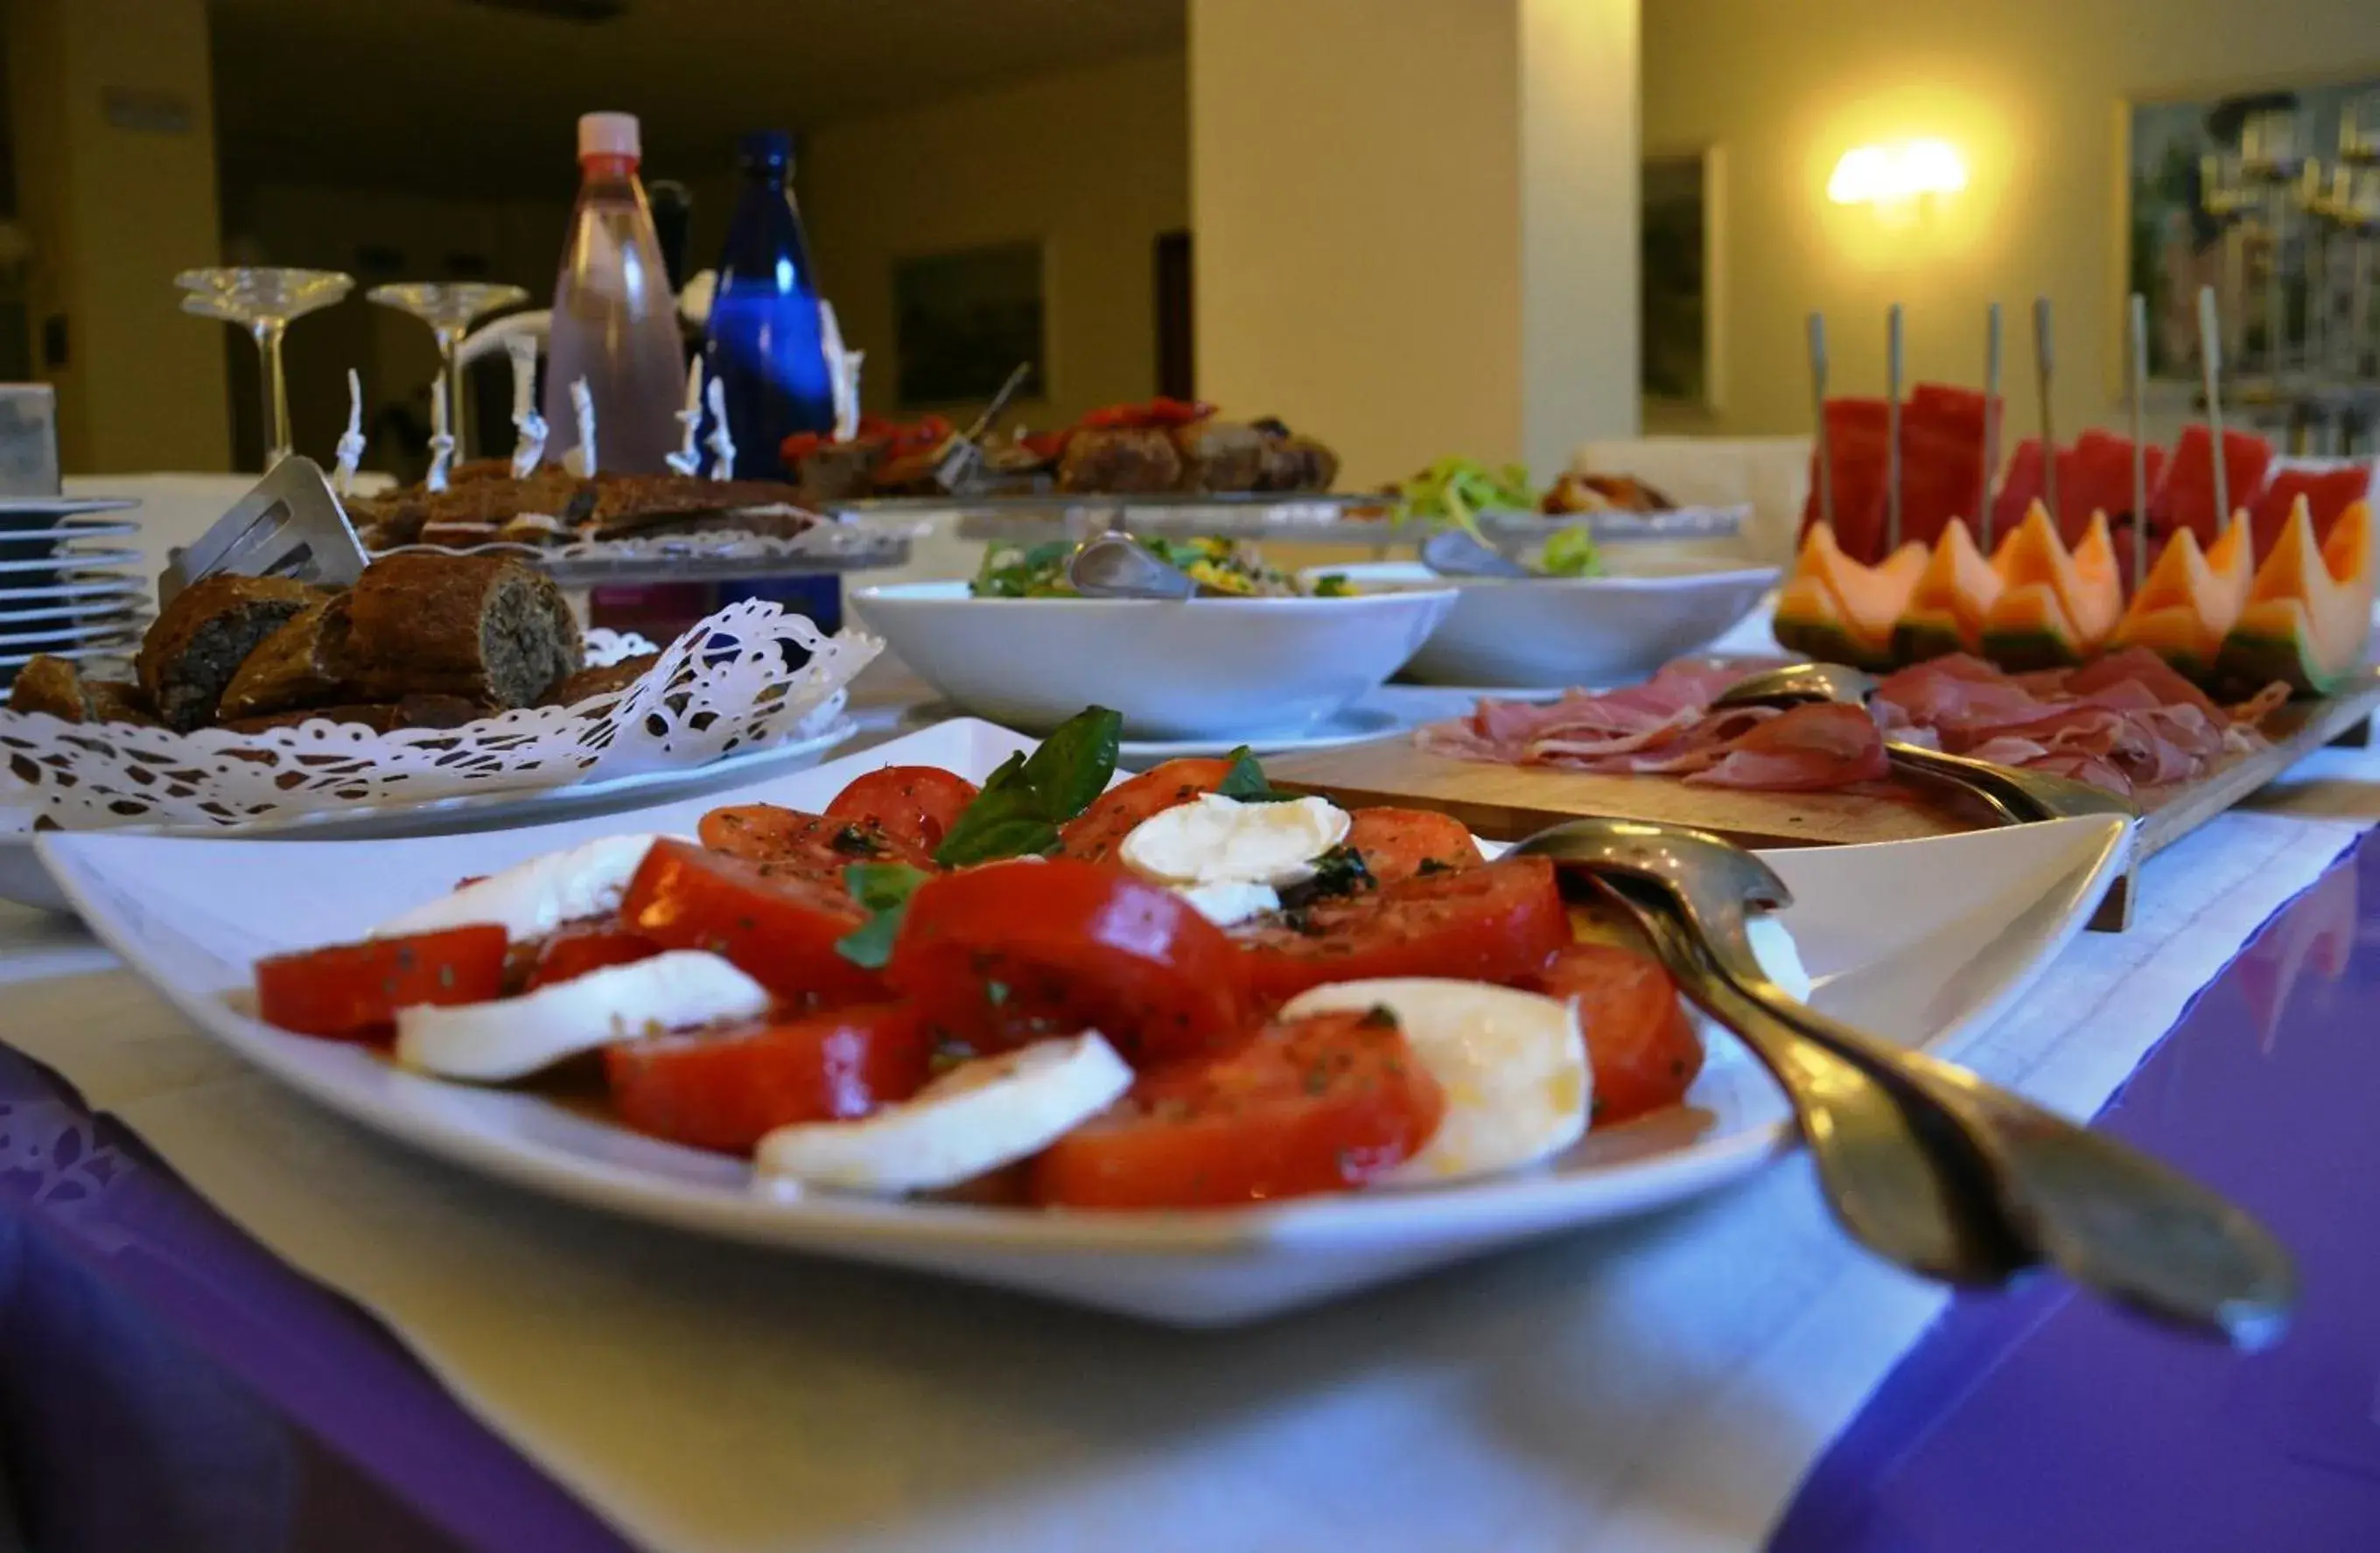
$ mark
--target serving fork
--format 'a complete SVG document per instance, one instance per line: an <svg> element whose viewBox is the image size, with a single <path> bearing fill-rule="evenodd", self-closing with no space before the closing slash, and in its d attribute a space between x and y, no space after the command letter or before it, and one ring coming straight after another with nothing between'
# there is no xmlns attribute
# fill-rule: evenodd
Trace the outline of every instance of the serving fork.
<svg viewBox="0 0 2380 1553"><path fill-rule="evenodd" d="M160 603L169 603L181 589L209 576L224 573L251 576L276 576L332 588L352 587L368 563L367 553L320 467L304 455L291 455L279 461L254 488L189 545L173 550L159 580Z"/></svg>

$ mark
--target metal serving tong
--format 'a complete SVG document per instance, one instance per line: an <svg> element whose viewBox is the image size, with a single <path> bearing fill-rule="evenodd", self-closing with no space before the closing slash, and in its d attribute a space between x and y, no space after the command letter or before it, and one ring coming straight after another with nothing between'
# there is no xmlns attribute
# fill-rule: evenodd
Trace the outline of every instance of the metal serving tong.
<svg viewBox="0 0 2380 1553"><path fill-rule="evenodd" d="M2115 816L2136 821L2141 812L2130 800L2072 779L1996 765L1888 737L1885 742L1888 758L1897 768L1964 787L2009 824L2080 816ZM1878 686L1876 677L1845 665L1805 662L1755 673L1724 690L1712 703L1714 707L1783 706L1824 701L1864 706Z"/></svg>
<svg viewBox="0 0 2380 1553"><path fill-rule="evenodd" d="M329 587L351 587L368 564L365 550L319 466L302 455L285 457L193 543L172 551L160 578L160 603L168 603L183 588L219 572L253 576L276 576Z"/></svg>
<svg viewBox="0 0 2380 1553"><path fill-rule="evenodd" d="M2259 1348L2279 1336L2297 1297L2295 1269L2283 1247L2242 1210L2125 1145L2060 1118L1958 1067L1853 1028L1794 1000L1763 971L1747 933L1748 914L1790 904L1787 887L1759 858L1713 835L1682 827L1587 819L1540 831L1513 851L1553 860L1567 895L1591 893L1617 902L1639 923L1689 999L1738 1034L1785 1090L1831 1212L1859 1244L1911 1271L1956 1283L1995 1285L2042 1263L2101 1294L2169 1320L2215 1331L2240 1348Z"/></svg>

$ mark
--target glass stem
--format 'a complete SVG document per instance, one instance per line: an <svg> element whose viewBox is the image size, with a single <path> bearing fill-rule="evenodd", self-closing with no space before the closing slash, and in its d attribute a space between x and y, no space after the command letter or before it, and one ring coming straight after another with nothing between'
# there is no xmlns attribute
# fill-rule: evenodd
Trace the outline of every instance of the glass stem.
<svg viewBox="0 0 2380 1553"><path fill-rule="evenodd" d="M463 397L464 377L458 348L463 334L462 328L446 325L432 325L441 357L443 371L447 387L448 430L455 441L452 463L459 466L467 456L466 420Z"/></svg>
<svg viewBox="0 0 2380 1553"><path fill-rule="evenodd" d="M286 322L276 318L255 321L252 330L260 353L264 431L269 441L263 465L267 473L291 453L293 443L281 348Z"/></svg>

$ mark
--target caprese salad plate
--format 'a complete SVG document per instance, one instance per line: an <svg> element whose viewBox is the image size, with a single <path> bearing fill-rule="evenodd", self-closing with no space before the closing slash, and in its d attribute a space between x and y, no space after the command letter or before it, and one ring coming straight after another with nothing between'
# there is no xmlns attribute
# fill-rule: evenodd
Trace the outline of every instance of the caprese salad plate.
<svg viewBox="0 0 2380 1553"><path fill-rule="evenodd" d="M1245 1321L1524 1240L1670 1203L1757 1168L1789 1143L1787 1110L1759 1070L1682 1009L1661 972L1614 927L1565 910L1541 861L1497 858L1440 815L1336 807L1272 791L1256 759L1235 755L1115 776L1113 718L1076 720L1040 746L990 724L960 720L808 771L662 807L527 830L337 843L57 832L37 843L54 876L94 930L209 1036L362 1124L520 1186L700 1233L927 1270L1184 1325ZM1777 975L1806 977L1815 1004L1896 1040L1936 1045L2001 1010L2080 928L2122 863L2127 831L2116 820L2075 819L1934 840L1770 854L1796 903L1761 930Z"/></svg>

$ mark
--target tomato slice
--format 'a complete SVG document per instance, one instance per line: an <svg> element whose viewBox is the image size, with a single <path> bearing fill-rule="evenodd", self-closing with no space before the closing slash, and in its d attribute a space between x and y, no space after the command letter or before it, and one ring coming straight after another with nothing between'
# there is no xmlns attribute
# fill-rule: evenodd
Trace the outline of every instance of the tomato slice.
<svg viewBox="0 0 2380 1553"><path fill-rule="evenodd" d="M883 995L880 978L840 954L834 945L866 920L868 913L833 883L764 871L759 865L665 838L653 843L625 892L619 913L623 927L667 949L688 948L718 952L781 998L816 1005L876 1001Z"/></svg>
<svg viewBox="0 0 2380 1553"><path fill-rule="evenodd" d="M1373 880L1383 885L1423 875L1463 870L1479 867L1482 860L1467 827L1451 816L1432 811L1393 807L1366 807L1354 810L1345 845L1360 854Z"/></svg>
<svg viewBox="0 0 2380 1553"><path fill-rule="evenodd" d="M1308 988L1333 982L1379 977L1434 977L1518 985L1539 970L1553 952L1571 940L1569 925L1550 862L1534 857L1507 860L1475 868L1417 876L1355 896L1323 901L1302 910L1277 914L1237 929L1251 987L1264 1006L1275 1006Z"/></svg>
<svg viewBox="0 0 2380 1553"><path fill-rule="evenodd" d="M1444 1096L1392 1023L1348 1011L1272 1025L1237 1049L1213 1061L1148 1075L1119 1108L1072 1131L1035 1159L1032 1174L1033 1196L1041 1203L1084 1208L1177 1208L1214 1207L1341 1190L1375 1179L1424 1147L1444 1112Z"/></svg>
<svg viewBox="0 0 2380 1553"><path fill-rule="evenodd" d="M869 822L889 838L931 855L959 816L978 795L978 785L948 770L927 766L889 766L860 776L845 787L825 809L826 818Z"/></svg>
<svg viewBox="0 0 2380 1553"><path fill-rule="evenodd" d="M1219 789L1231 769L1231 762L1222 758L1196 758L1167 761L1106 792L1074 819L1062 826L1060 855L1095 862L1109 860L1134 829L1151 816Z"/></svg>
<svg viewBox="0 0 2380 1553"><path fill-rule="evenodd" d="M508 940L504 928L496 925L471 925L419 934L384 938L269 957L257 963L254 973L261 1019L282 1029L321 1037L368 1039L390 1035L397 1009L420 1005L455 1005L493 1000L503 994Z"/></svg>
<svg viewBox="0 0 2380 1553"><path fill-rule="evenodd" d="M1205 1054L1238 1038L1244 1033L1242 957L1227 937L1179 896L1113 868L1067 859L1009 861L938 875L913 894L884 976L895 990L918 1001L946 1031L995 1049L1047 1035L1097 1028L1135 1064Z"/></svg>
<svg viewBox="0 0 2380 1553"><path fill-rule="evenodd" d="M563 929L532 947L534 954L523 990L528 990L571 979L605 966L638 962L661 952L661 946L651 940L606 921Z"/></svg>
<svg viewBox="0 0 2380 1553"><path fill-rule="evenodd" d="M921 867L931 867L931 850L890 832L872 819L814 815L772 805L758 804L722 807L704 814L697 830L704 845L716 852L766 866L770 873L832 880L839 879L844 868L854 862L900 862Z"/></svg>
<svg viewBox="0 0 2380 1553"><path fill-rule="evenodd" d="M932 1044L921 1014L906 1004L881 1003L771 1021L762 1025L722 1033L678 1034L616 1043L603 1050L611 1096L623 1121L639 1132L698 1147L747 1154L772 1128L792 1123L856 1118L915 1094L928 1077Z"/></svg>
<svg viewBox="0 0 2380 1553"><path fill-rule="evenodd" d="M1621 1122L1681 1102L1706 1060L1703 1042L1666 967L1645 952L1613 944L1579 942L1556 951L1534 983L1536 989L1557 998L1576 999L1593 1074L1593 1117L1597 1126Z"/></svg>

